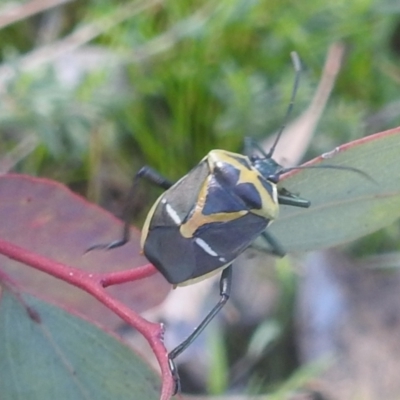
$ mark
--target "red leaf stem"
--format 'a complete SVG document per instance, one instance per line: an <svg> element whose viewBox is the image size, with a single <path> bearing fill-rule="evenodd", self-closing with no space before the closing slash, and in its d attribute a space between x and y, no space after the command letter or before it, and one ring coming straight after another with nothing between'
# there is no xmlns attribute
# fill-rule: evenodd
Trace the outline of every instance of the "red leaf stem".
<svg viewBox="0 0 400 400"><path fill-rule="evenodd" d="M93 274L99 279L102 286L105 287L138 280L146 278L151 276L158 272L153 265L149 263L145 265L131 269L127 270L107 273L101 273Z"/></svg>

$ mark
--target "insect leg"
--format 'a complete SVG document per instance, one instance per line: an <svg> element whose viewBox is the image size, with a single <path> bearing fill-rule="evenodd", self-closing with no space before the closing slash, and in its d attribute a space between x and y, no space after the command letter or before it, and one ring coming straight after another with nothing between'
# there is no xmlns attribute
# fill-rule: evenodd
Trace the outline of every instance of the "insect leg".
<svg viewBox="0 0 400 400"><path fill-rule="evenodd" d="M309 200L304 199L290 192L283 188L280 188L278 194L278 200L279 204L288 205L297 207L308 208L311 204Z"/></svg>
<svg viewBox="0 0 400 400"><path fill-rule="evenodd" d="M96 249L111 249L123 246L125 244L129 241L130 235L130 219L132 215L134 202L133 199L136 193L137 187L140 180L144 179L154 185L166 190L170 188L173 184L172 182L165 178L155 170L147 166L143 166L136 174L128 194L123 213L123 218L124 224L121 239L112 242L107 244L99 244L89 247L86 252Z"/></svg>
<svg viewBox="0 0 400 400"><path fill-rule="evenodd" d="M231 290L232 274L232 265L231 265L224 269L221 275L220 282L220 300L214 307L207 315L204 319L186 339L179 345L169 353L169 359L172 360L174 359L186 349L201 333L227 302L229 298Z"/></svg>
<svg viewBox="0 0 400 400"><path fill-rule="evenodd" d="M172 396L174 396L181 391L181 387L179 374L177 368L173 359L169 358L169 368L172 376L174 380L175 386Z"/></svg>
<svg viewBox="0 0 400 400"><path fill-rule="evenodd" d="M268 231L261 232L261 236L267 241L271 248L271 250L267 252L280 257L283 257L287 254L283 248L280 244Z"/></svg>

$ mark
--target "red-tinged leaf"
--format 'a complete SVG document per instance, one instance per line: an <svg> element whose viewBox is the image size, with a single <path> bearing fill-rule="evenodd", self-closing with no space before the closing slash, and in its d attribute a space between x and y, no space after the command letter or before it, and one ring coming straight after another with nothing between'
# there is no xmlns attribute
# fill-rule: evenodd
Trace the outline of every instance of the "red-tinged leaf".
<svg viewBox="0 0 400 400"><path fill-rule="evenodd" d="M330 247L356 239L375 231L390 224L400 217L400 128L387 131L366 137L339 147L333 151L311 161L306 165L336 165L354 167L369 175L375 182L369 180L359 174L349 171L326 169L309 169L299 170L282 180L281 186L311 201L311 206L307 209L286 206L282 206L280 216L268 229L288 252L305 251ZM256 245L265 246L264 242L258 241Z"/></svg>
<svg viewBox="0 0 400 400"><path fill-rule="evenodd" d="M0 179L0 237L17 245L52 259L87 271L98 272L106 272L126 270L148 263L140 254L138 231L132 229L132 240L121 248L110 251L98 250L85 254L86 249L93 244L109 242L121 236L122 223L103 210L73 193L63 185L48 180L19 175L2 175ZM32 293L51 299L74 309L110 327L120 320L96 300L83 292L61 281L0 255L0 269L4 271L16 282ZM170 286L159 273L140 282L130 282L107 289L113 296L139 312L159 303L168 293Z"/></svg>
<svg viewBox="0 0 400 400"><path fill-rule="evenodd" d="M38 400L51 399L67 400L71 399L122 400L158 399L160 390L159 378L144 361L129 348L117 339L97 327L58 308L27 295L16 296L5 287L0 294L0 398L5 400L20 399Z"/></svg>

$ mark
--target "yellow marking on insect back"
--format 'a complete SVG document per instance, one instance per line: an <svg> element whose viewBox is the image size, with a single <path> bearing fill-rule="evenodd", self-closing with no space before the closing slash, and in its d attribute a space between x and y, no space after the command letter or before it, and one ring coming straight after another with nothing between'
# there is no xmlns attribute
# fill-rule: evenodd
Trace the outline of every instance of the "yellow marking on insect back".
<svg viewBox="0 0 400 400"><path fill-rule="evenodd" d="M272 220L277 218L279 210L276 186L274 183L270 182L273 189L273 193L272 198L270 194L264 187L258 178L264 179L257 169L251 166L250 159L246 156L222 150L212 150L208 155L208 160L210 171L212 173L216 164L221 162L230 164L240 171L238 183L252 183L255 187L261 198L262 205L262 209L252 209L251 212L258 215ZM247 168L236 159L241 158L246 161L250 165L250 169Z"/></svg>
<svg viewBox="0 0 400 400"><path fill-rule="evenodd" d="M200 190L199 194L198 199L194 208L191 216L185 223L180 226L180 232L183 237L187 238L191 238L194 234L197 229L202 226L209 223L220 222L228 222L239 218L247 214L249 212L246 210L241 210L236 212L228 213L218 213L207 215L201 214L205 204L207 194L208 184L210 177L208 177L203 184Z"/></svg>
<svg viewBox="0 0 400 400"><path fill-rule="evenodd" d="M140 244L142 250L143 250L145 241L146 241L148 234L150 224L155 212L156 208L164 195L163 193L156 201L151 208L147 216L142 228Z"/></svg>

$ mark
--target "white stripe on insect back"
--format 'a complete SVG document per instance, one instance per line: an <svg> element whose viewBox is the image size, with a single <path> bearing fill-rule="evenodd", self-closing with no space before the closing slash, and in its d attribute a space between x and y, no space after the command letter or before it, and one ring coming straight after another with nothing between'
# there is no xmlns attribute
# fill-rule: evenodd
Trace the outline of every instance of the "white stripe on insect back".
<svg viewBox="0 0 400 400"><path fill-rule="evenodd" d="M278 194L277 187L276 185L272 185L272 196L275 204L278 204Z"/></svg>
<svg viewBox="0 0 400 400"><path fill-rule="evenodd" d="M168 204L165 198L161 200L161 203L165 205L165 209L167 213L171 218L178 226L182 224L182 221L178 214L172 207L169 203Z"/></svg>
<svg viewBox="0 0 400 400"><path fill-rule="evenodd" d="M219 256L203 239L199 238L195 238L194 240L196 244L200 247L208 254L214 257L219 257L219 260L219 261L224 262L226 262L226 259L222 257L220 257Z"/></svg>

